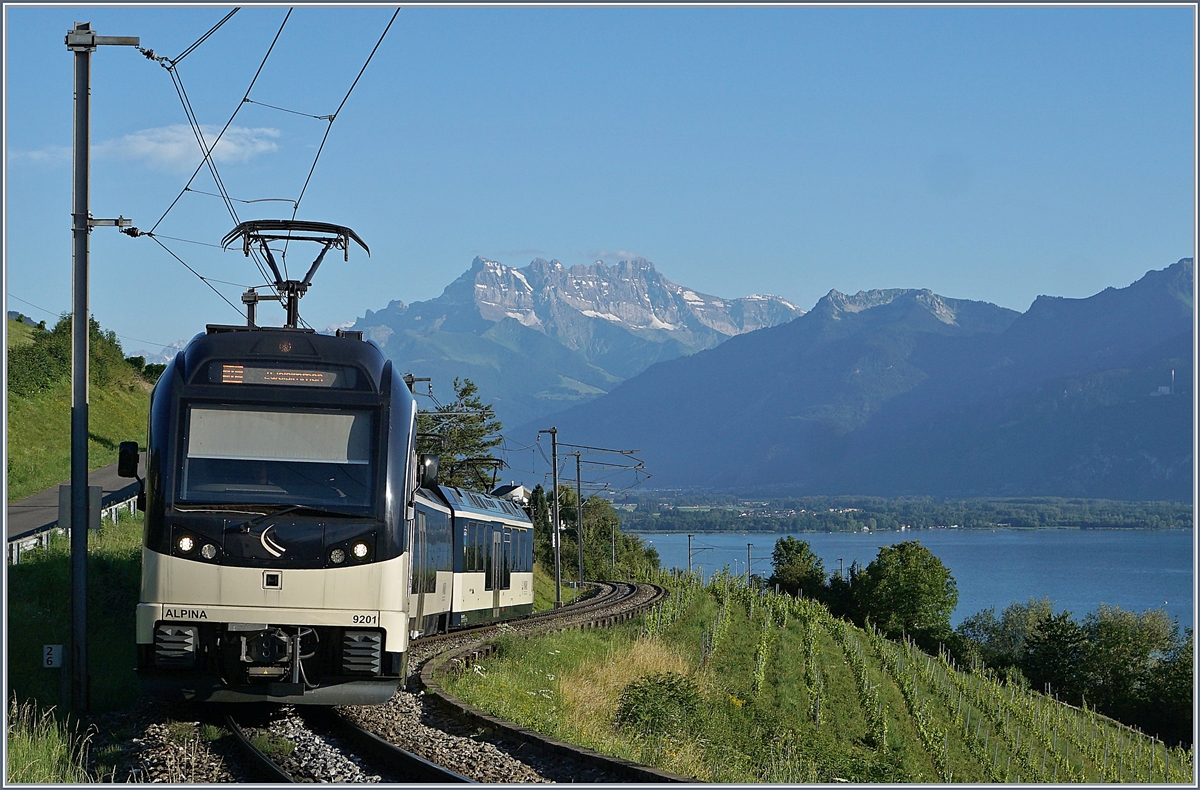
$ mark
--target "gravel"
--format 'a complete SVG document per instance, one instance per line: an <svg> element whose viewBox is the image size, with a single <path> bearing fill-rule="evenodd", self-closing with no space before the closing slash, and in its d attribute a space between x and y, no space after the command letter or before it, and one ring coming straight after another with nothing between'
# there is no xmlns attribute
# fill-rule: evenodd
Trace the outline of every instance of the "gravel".
<svg viewBox="0 0 1200 790"><path fill-rule="evenodd" d="M214 709L203 706L140 700L128 709L91 718L90 771L99 781L192 784L252 782L254 775L241 759L235 741L216 720ZM620 779L566 756L545 754L534 745L496 737L464 724L419 691L400 690L385 705L341 707L338 712L354 723L411 752L475 780L488 783L615 782ZM371 769L370 763L342 748L337 738L313 731L289 705L271 712L260 728L295 745L290 754L281 760L281 766L300 781L347 784L404 781ZM466 633L446 639L413 644L409 671L418 672L421 664L433 654L488 638ZM595 615L578 615L549 623L540 620L501 626L501 630L560 629ZM628 598L614 610L636 604Z"/></svg>
<svg viewBox="0 0 1200 790"><path fill-rule="evenodd" d="M516 757L500 745L480 740L477 732L472 732L457 720L425 705L424 695L400 690L388 703L378 706L360 706L337 709L347 719L408 751L479 782L534 783L555 781Z"/></svg>
<svg viewBox="0 0 1200 790"><path fill-rule="evenodd" d="M205 722L194 707L140 700L131 708L94 717L90 722L89 769L99 781L113 782L182 783L194 784L244 781L246 773L233 753L233 745L227 736L208 741L202 736L201 727Z"/></svg>
<svg viewBox="0 0 1200 790"><path fill-rule="evenodd" d="M347 754L336 739L313 732L297 714L292 706L284 706L276 714L267 728L269 732L294 744L294 750L282 760L275 758L282 768L299 781L334 783L377 783L383 781L380 775L364 771L362 760L353 754Z"/></svg>

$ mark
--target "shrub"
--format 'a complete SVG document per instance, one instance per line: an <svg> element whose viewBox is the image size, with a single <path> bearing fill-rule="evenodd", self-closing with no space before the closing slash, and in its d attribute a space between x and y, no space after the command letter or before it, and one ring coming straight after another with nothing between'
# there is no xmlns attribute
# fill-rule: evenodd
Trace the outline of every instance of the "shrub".
<svg viewBox="0 0 1200 790"><path fill-rule="evenodd" d="M32 395L50 388L57 382L70 377L72 356L71 315L64 315L51 331L35 332L29 344L10 349L8 360L8 387L10 392L19 395ZM138 368L125 359L118 337L110 330L102 330L96 319L90 319L89 362L91 384L102 386L112 381L119 371L129 367Z"/></svg>
<svg viewBox="0 0 1200 790"><path fill-rule="evenodd" d="M664 734L680 732L689 724L695 721L701 709L702 698L696 683L688 676L675 672L665 672L642 677L625 686L619 697L615 721L618 726L630 728L642 734Z"/></svg>

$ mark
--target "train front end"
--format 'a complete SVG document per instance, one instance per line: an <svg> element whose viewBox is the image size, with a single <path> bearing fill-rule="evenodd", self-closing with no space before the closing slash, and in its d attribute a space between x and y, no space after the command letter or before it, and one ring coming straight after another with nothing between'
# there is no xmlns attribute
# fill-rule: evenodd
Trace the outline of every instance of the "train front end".
<svg viewBox="0 0 1200 790"><path fill-rule="evenodd" d="M416 477L413 459L416 409L410 390L377 348L353 332L335 338L302 330L211 326L170 363L153 392L148 439L142 589L136 617L139 674L152 692L185 699L233 702L268 701L307 704L377 704L389 699L406 673L408 558L406 542Z"/></svg>

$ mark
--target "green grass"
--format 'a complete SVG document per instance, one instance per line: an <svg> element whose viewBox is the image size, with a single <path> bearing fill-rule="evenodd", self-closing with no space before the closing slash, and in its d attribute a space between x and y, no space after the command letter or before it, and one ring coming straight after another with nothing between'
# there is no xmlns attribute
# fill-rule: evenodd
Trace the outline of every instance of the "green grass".
<svg viewBox="0 0 1200 790"><path fill-rule="evenodd" d="M70 407L71 395L69 381L59 381L49 390L27 397L10 395L8 403L8 501L13 502L68 480L70 475ZM91 387L89 409L89 469L95 469L115 462L120 441L136 441L144 447L149 404L149 385L137 378L131 370L127 380L113 382L104 387Z"/></svg>
<svg viewBox="0 0 1200 790"><path fill-rule="evenodd" d="M468 672L445 679L449 692L496 715L560 739L708 782L737 783L784 782L1042 782L1191 781L1192 752L1171 749L1089 712L1081 712L1024 689L956 670L948 659L928 656L911 645L894 643L832 618L821 605L772 595L760 597L739 584L722 581L705 589L693 587L638 624L525 639L505 637L494 655ZM692 707L684 692L697 688L704 700L684 726L662 727ZM660 706L662 710L631 711L633 704ZM657 722L653 727L639 732L637 722ZM685 694L676 705L662 695Z"/></svg>
<svg viewBox="0 0 1200 790"><path fill-rule="evenodd" d="M31 344L34 332L39 331L25 323L9 319L7 323L8 339L8 347L14 347Z"/></svg>
<svg viewBox="0 0 1200 790"><path fill-rule="evenodd" d="M92 711L99 712L126 707L138 694L138 682L135 673L135 609L140 591L142 515L130 516L127 512L116 526L106 519L102 530L89 534L88 593L88 643ZM19 564L8 568L8 631L7 635L9 695L23 701L34 698L43 709L62 702L62 669L47 669L40 665L43 644L69 644L70 628L69 573L69 542L64 535L56 535L47 549L23 552Z"/></svg>
<svg viewBox="0 0 1200 790"><path fill-rule="evenodd" d="M272 759L277 761L289 755L295 748L295 743L280 736L267 732L255 733L249 737L251 744L261 752Z"/></svg>
<svg viewBox="0 0 1200 790"><path fill-rule="evenodd" d="M18 704L11 700L6 733L8 773L5 784L27 783L44 784L77 784L89 782L90 778L84 767L86 761L87 739L78 736L76 729L57 720L52 710L39 708L34 702Z"/></svg>
<svg viewBox="0 0 1200 790"><path fill-rule="evenodd" d="M545 569L538 563L534 564L534 611L543 611L553 609L555 601L555 585L553 568ZM562 600L564 605L573 603L579 591L575 588L568 586L568 581L564 572L560 587Z"/></svg>

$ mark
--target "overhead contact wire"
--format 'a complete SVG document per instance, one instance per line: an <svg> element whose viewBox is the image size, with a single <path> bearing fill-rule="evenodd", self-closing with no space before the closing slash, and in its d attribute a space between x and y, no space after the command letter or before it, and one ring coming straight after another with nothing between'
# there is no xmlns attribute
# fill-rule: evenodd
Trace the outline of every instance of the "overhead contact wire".
<svg viewBox="0 0 1200 790"><path fill-rule="evenodd" d="M328 116L328 125L306 179L294 206L292 218L294 220L298 212L298 207L305 194L335 120L349 98L383 41L399 13L401 8L397 7L387 25L343 99L332 115ZM285 241L285 253L287 247Z"/></svg>
<svg viewBox="0 0 1200 790"><path fill-rule="evenodd" d="M240 315L244 315L241 309L236 306L209 282L207 278L202 275L171 250L155 236L149 236L170 255L196 276L224 301L228 304Z"/></svg>
<svg viewBox="0 0 1200 790"><path fill-rule="evenodd" d="M241 7L235 7L232 11L221 20L217 24L190 46L182 53L170 62L173 66L178 63L198 47L239 11Z"/></svg>
<svg viewBox="0 0 1200 790"><path fill-rule="evenodd" d="M293 9L289 8L275 36L243 97L213 144L214 149L236 117L260 75L276 44L288 20ZM204 166L203 160L197 167L183 189L151 229L153 232L186 192L196 176ZM209 150L204 153L207 160L211 155L213 151Z"/></svg>

